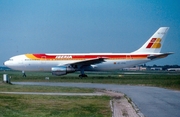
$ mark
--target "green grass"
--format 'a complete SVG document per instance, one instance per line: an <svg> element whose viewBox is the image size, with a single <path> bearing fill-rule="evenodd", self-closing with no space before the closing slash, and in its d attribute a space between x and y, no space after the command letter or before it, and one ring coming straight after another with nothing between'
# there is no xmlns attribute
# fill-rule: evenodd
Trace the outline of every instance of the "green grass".
<svg viewBox="0 0 180 117"><path fill-rule="evenodd" d="M0 75L4 74L2 73L6 73L13 78L11 78L11 81L16 82L16 81L19 82L21 81L28 82L34 81L35 82L76 82L91 83L95 83L114 84L120 84L127 85L125 84L132 85L138 85L153 86L166 88L180 90L180 72L165 72L161 71L155 72L140 72L144 74L124 74L127 73L132 73L130 72L104 72L96 73L88 72L88 77L82 79L78 77L78 73L69 74L64 76L52 76L51 73L37 72L27 72L27 77L25 78L23 78L21 72L13 71L7 71L5 72L0 72ZM45 77L49 77L50 78L49 80L45 80ZM134 72L137 73L139 72Z"/></svg>
<svg viewBox="0 0 180 117"><path fill-rule="evenodd" d="M15 92L46 92L61 93L65 92L66 94L66 92L73 93L91 93L95 92L95 89L82 88L66 87L50 86L37 86L21 85L10 85L3 83L0 82L0 91L3 92L3 91L6 92L4 91Z"/></svg>
<svg viewBox="0 0 180 117"><path fill-rule="evenodd" d="M111 116L111 112L109 103L110 97L106 96L59 96L37 95L32 95L6 94L2 94L0 93L0 117L60 117L58 116L67 117L107 117ZM0 83L0 92L52 92L61 93L59 92L87 93L91 93L96 91L95 89L73 88L69 87L43 86L35 86L15 85L11 85L3 83Z"/></svg>
<svg viewBox="0 0 180 117"><path fill-rule="evenodd" d="M0 116L3 117L61 117L110 117L111 113L109 103L110 97L104 96L56 96L52 96L32 95L16 95L4 94L0 94Z"/></svg>

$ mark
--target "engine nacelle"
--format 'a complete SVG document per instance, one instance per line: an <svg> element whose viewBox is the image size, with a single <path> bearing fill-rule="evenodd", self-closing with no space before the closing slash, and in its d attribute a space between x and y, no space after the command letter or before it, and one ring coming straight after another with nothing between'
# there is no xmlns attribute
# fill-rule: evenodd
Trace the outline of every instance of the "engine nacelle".
<svg viewBox="0 0 180 117"><path fill-rule="evenodd" d="M73 67L69 66L56 66L51 68L52 71L52 75L61 76L62 75L66 75L67 73L71 73L75 72L75 69Z"/></svg>

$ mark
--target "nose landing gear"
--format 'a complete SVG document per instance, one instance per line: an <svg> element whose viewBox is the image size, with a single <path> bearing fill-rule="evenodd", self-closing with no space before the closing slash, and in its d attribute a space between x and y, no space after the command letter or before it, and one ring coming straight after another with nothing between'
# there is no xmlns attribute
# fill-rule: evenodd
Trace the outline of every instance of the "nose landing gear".
<svg viewBox="0 0 180 117"><path fill-rule="evenodd" d="M24 71L22 71L23 77L26 77L26 75Z"/></svg>

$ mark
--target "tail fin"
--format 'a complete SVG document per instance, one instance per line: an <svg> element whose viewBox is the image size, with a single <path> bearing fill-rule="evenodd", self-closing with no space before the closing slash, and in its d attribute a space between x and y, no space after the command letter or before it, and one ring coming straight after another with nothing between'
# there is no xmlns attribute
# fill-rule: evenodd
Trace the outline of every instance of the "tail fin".
<svg viewBox="0 0 180 117"><path fill-rule="evenodd" d="M168 31L169 27L160 27L151 37L142 47L132 53L160 53L165 37Z"/></svg>

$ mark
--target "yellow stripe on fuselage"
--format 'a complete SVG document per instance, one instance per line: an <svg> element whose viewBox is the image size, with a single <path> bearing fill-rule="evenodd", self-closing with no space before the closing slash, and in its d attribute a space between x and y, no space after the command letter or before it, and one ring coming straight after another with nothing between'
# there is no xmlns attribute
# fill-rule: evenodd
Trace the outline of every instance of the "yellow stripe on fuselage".
<svg viewBox="0 0 180 117"><path fill-rule="evenodd" d="M26 57L30 59L38 59L32 54L25 54Z"/></svg>

